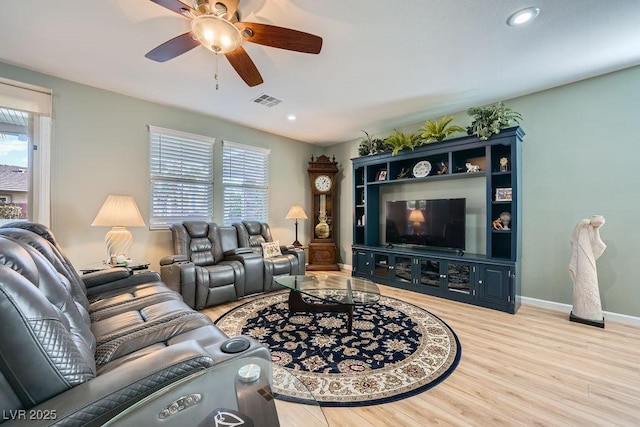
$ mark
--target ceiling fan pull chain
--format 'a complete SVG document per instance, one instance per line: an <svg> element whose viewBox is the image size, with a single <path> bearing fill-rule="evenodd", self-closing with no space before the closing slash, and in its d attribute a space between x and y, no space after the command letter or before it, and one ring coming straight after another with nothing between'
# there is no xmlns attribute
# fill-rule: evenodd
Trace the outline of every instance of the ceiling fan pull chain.
<svg viewBox="0 0 640 427"><path fill-rule="evenodd" d="M214 76L216 84L216 90L220 89L219 88L218 77L218 54L216 51L215 56L215 61L216 63L215 68L215 72Z"/></svg>

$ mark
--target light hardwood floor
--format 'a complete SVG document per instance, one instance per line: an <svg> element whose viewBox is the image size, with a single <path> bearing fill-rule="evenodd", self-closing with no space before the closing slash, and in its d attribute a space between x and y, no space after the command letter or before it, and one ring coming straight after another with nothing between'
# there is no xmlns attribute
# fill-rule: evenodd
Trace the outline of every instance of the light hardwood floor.
<svg viewBox="0 0 640 427"><path fill-rule="evenodd" d="M380 285L382 295L404 300L424 308L442 319L456 332L462 346L462 357L456 370L442 383L418 395L388 404L351 408L323 408L330 427L418 426L640 426L640 328L607 321L605 329L569 322L567 314L524 305L513 315ZM214 320L230 309L247 301L243 300L203 310Z"/></svg>

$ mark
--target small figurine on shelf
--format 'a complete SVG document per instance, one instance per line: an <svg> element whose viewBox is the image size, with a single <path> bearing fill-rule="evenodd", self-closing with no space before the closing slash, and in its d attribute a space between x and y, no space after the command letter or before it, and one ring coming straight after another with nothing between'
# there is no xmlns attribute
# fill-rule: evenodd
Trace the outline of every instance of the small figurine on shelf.
<svg viewBox="0 0 640 427"><path fill-rule="evenodd" d="M439 170L437 171L437 175L443 175L447 173L448 169L448 168L447 164L443 161L441 161L439 165Z"/></svg>
<svg viewBox="0 0 640 427"><path fill-rule="evenodd" d="M507 157L501 157L499 161L500 167L500 172L507 172L508 170L508 164L509 162Z"/></svg>
<svg viewBox="0 0 640 427"><path fill-rule="evenodd" d="M500 221L501 221L503 231L504 230L510 230L509 226L511 219L511 214L508 212L502 212L499 216Z"/></svg>
<svg viewBox="0 0 640 427"><path fill-rule="evenodd" d="M403 167L400 171L397 176L397 179L407 178L408 174L408 169Z"/></svg>
<svg viewBox="0 0 640 427"><path fill-rule="evenodd" d="M499 216L499 218L493 221L492 224L492 228L495 230L510 230L509 226L511 219L511 214L508 212L502 212Z"/></svg>
<svg viewBox="0 0 640 427"><path fill-rule="evenodd" d="M466 167L466 171L469 173L474 172L478 172L480 171L480 167L478 165L474 165L469 162L468 161L465 165Z"/></svg>

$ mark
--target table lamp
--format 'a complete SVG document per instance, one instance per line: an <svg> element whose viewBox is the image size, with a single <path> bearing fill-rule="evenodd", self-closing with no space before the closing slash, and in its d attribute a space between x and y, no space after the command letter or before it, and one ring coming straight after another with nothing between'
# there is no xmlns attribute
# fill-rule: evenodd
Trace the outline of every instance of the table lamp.
<svg viewBox="0 0 640 427"><path fill-rule="evenodd" d="M108 195L106 199L91 225L92 226L112 226L111 230L106 233L105 240L107 255L107 259L109 263L114 264L117 257L123 255L125 259L129 259L129 251L131 247L133 239L131 232L125 227L144 227L145 223L141 215L135 200L132 196L116 195Z"/></svg>
<svg viewBox="0 0 640 427"><path fill-rule="evenodd" d="M295 219L295 240L292 244L296 247L301 247L302 245L298 240L298 219L306 219L308 218L302 207L298 205L293 205L290 209L286 216L286 219Z"/></svg>
<svg viewBox="0 0 640 427"><path fill-rule="evenodd" d="M413 223L414 232L419 232L422 223L425 222L425 218L423 213L421 210L415 209L410 212L409 219L408 217L409 222Z"/></svg>

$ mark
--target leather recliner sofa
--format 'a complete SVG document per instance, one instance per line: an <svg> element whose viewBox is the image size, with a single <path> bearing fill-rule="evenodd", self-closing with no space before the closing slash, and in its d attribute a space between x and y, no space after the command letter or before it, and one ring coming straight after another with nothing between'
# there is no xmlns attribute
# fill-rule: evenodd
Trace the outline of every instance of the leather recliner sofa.
<svg viewBox="0 0 640 427"><path fill-rule="evenodd" d="M269 257L264 257L263 244L268 243L273 243L274 241L268 224L257 221L245 221L233 224L233 226L237 231L238 243L239 248L249 248L264 258L264 291L280 289L276 284L274 288L274 279L279 276L288 275L304 275L306 261L304 251L291 245L279 245L281 255Z"/></svg>
<svg viewBox="0 0 640 427"><path fill-rule="evenodd" d="M235 300L250 295L279 289L274 283L274 279L281 275L305 275L305 251L291 246L280 246L281 255L264 258L261 244L273 241L267 224L256 222L248 222L231 226L219 226L213 222L194 221L171 224L174 254L160 260L162 281L181 293L186 303L197 310Z"/></svg>
<svg viewBox="0 0 640 427"><path fill-rule="evenodd" d="M230 339L203 314L194 311L183 302L181 297L160 281L157 273L134 274L123 267L80 276L62 253L51 232L42 225L30 223L13 223L0 228L0 409L4 415L0 420L7 425L102 425L120 412L154 392L196 373L231 359L250 356L270 360L268 349L247 337L239 337L234 340L244 340L249 348L239 353L230 352L225 348ZM10 415L23 413L56 414L52 419L27 419Z"/></svg>

